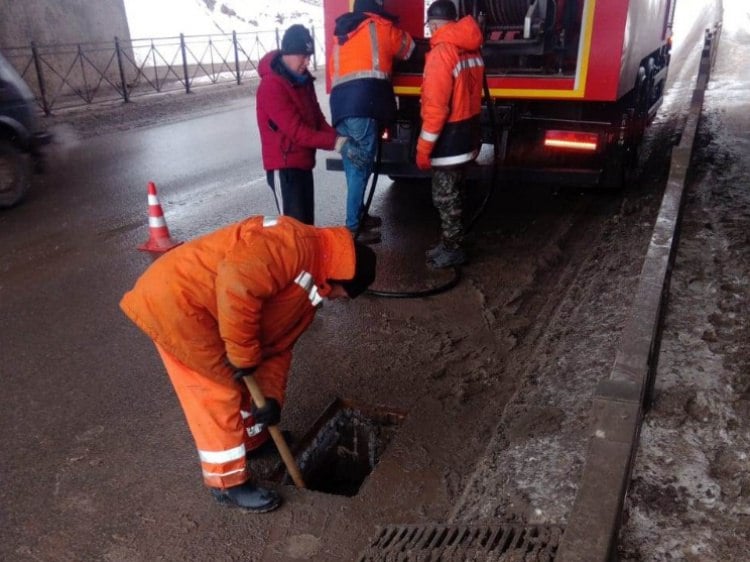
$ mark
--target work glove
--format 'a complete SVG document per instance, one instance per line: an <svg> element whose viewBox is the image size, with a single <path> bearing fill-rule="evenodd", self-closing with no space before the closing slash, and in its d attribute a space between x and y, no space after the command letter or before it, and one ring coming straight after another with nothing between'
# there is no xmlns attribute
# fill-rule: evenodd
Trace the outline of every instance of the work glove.
<svg viewBox="0 0 750 562"><path fill-rule="evenodd" d="M432 169L431 168L430 156L428 153L417 151L416 158L416 164L419 169L424 171Z"/></svg>
<svg viewBox="0 0 750 562"><path fill-rule="evenodd" d="M372 163L372 158L370 154L366 152L354 141L350 137L339 136L336 140L335 150L352 163L356 167L361 170L367 170Z"/></svg>
<svg viewBox="0 0 750 562"><path fill-rule="evenodd" d="M266 398L266 402L263 408L259 408L253 403L251 406L251 412L256 423L260 423L269 426L277 425L280 422L281 408L278 401L273 398Z"/></svg>

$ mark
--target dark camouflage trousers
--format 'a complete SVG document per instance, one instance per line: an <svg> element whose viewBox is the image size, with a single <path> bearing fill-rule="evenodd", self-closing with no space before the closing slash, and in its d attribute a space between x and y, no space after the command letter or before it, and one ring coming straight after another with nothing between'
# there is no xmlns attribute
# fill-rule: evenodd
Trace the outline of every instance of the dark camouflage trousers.
<svg viewBox="0 0 750 562"><path fill-rule="evenodd" d="M464 229L462 219L463 197L462 193L465 173L463 168L446 169L434 168L432 179L432 199L441 219L442 241L446 248L455 249L462 245L464 238Z"/></svg>

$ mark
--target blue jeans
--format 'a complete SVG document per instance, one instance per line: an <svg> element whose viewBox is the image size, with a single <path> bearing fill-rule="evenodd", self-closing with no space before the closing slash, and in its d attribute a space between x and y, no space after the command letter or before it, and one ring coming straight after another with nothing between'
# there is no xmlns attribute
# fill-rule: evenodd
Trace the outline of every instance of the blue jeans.
<svg viewBox="0 0 750 562"><path fill-rule="evenodd" d="M354 141L362 152L368 155L367 164L360 162L356 163L346 156L346 151L343 151L342 158L347 185L346 226L353 232L357 230L364 203L364 196L368 180L372 170L377 148L378 124L375 119L363 117L346 118L339 122L336 128L339 135L348 137Z"/></svg>

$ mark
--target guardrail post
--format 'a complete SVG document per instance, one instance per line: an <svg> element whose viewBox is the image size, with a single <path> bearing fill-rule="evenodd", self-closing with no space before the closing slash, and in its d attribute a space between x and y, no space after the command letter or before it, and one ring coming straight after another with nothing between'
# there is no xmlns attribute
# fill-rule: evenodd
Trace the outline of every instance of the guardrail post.
<svg viewBox="0 0 750 562"><path fill-rule="evenodd" d="M43 73L36 43L32 40L31 44L32 54L34 62L43 110L48 117L51 113L51 110L47 102L46 95L46 88L44 80Z"/></svg>
<svg viewBox="0 0 750 562"><path fill-rule="evenodd" d="M241 83L241 78L239 60L239 55L237 37L236 31L233 31L232 34L235 59L236 80L238 85L242 84Z"/></svg>
<svg viewBox="0 0 750 562"><path fill-rule="evenodd" d="M161 93L161 86L159 82L159 77L157 65L156 54L156 50L155 45L153 39L151 39L150 44L151 46L150 51L152 59L152 66L154 70L154 76L157 93Z"/></svg>
<svg viewBox="0 0 750 562"><path fill-rule="evenodd" d="M186 53L186 46L184 37L184 33L180 33L180 45L182 56L183 69L185 84L186 93L191 93L190 88L189 76L188 69Z"/></svg>
<svg viewBox="0 0 750 562"><path fill-rule="evenodd" d="M77 59L78 57L83 82L84 94L85 94L84 99L87 103L91 103L93 100L93 96L90 92L86 76L84 61L84 55L83 50L81 44L77 44Z"/></svg>
<svg viewBox="0 0 750 562"><path fill-rule="evenodd" d="M279 29L277 28L275 28L275 32L276 48L277 50L280 49L280 40Z"/></svg>
<svg viewBox="0 0 750 562"><path fill-rule="evenodd" d="M120 78L122 86L124 102L127 103L129 102L129 94L122 60L122 56L119 39L116 35L114 39L115 43L115 48L119 71Z"/></svg>

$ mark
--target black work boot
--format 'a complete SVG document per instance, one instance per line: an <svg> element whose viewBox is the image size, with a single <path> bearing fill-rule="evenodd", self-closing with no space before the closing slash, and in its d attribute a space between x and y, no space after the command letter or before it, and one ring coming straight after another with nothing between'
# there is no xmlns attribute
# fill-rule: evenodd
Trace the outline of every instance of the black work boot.
<svg viewBox="0 0 750 562"><path fill-rule="evenodd" d="M465 251L461 247L453 248L446 247L442 241L437 246L426 252L427 258L427 266L434 268L439 269L462 265L467 262L467 256Z"/></svg>
<svg viewBox="0 0 750 562"><path fill-rule="evenodd" d="M361 221L362 225L362 230L372 230L378 228L382 225L382 220L380 217L368 214L363 217Z"/></svg>
<svg viewBox="0 0 750 562"><path fill-rule="evenodd" d="M251 482L246 482L240 485L223 489L212 488L211 493L218 503L232 507L238 507L244 510L255 513L262 513L269 512L277 508L281 502L281 497L274 491L256 485Z"/></svg>

